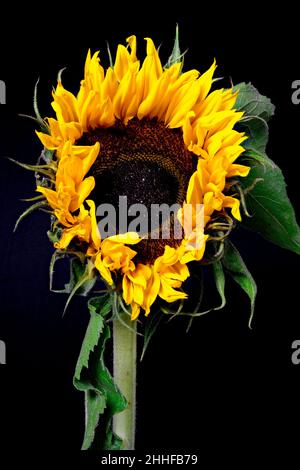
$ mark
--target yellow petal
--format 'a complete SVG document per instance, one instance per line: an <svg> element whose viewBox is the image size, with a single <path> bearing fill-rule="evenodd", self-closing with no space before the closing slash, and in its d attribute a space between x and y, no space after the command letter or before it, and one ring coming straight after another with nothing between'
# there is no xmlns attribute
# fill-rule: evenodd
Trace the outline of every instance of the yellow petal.
<svg viewBox="0 0 300 470"><path fill-rule="evenodd" d="M63 138L53 137L51 135L45 134L41 132L35 131L38 137L42 143L44 147L48 149L49 150L56 150L59 145L61 144Z"/></svg>
<svg viewBox="0 0 300 470"><path fill-rule="evenodd" d="M99 272L103 279L110 285L114 284L113 283L113 282L110 270L106 267L105 266L101 258L101 254L98 254L95 259L94 264L96 268Z"/></svg>
<svg viewBox="0 0 300 470"><path fill-rule="evenodd" d="M126 48L122 45L118 45L115 63L114 66L114 71L119 82L121 81L128 71L131 63L132 63L130 55Z"/></svg>
<svg viewBox="0 0 300 470"><path fill-rule="evenodd" d="M212 65L205 73L201 75L199 79L200 91L198 99L199 102L203 101L206 97L207 96L212 85L212 81L214 73L216 69L216 62L215 59Z"/></svg>
<svg viewBox="0 0 300 470"><path fill-rule="evenodd" d="M147 43L146 50L148 58L149 56L153 57L153 58L155 65L155 71L158 79L160 77L163 71L160 59L159 60L159 56L154 44L151 38L143 38L146 40Z"/></svg>
<svg viewBox="0 0 300 470"><path fill-rule="evenodd" d="M227 207L231 208L232 215L238 220L241 221L240 206L240 201L232 197L228 196L225 196L223 202L223 207Z"/></svg>
<svg viewBox="0 0 300 470"><path fill-rule="evenodd" d="M174 128L182 126L186 117L187 113L191 110L195 103L198 97L199 91L199 82L196 81L187 83L181 87L173 97L169 105L165 118L165 122L169 128Z"/></svg>
<svg viewBox="0 0 300 470"><path fill-rule="evenodd" d="M138 304L134 303L132 305L132 311L131 320L133 321L137 319L139 315L140 311L140 306Z"/></svg>
<svg viewBox="0 0 300 470"><path fill-rule="evenodd" d="M96 211L95 204L93 200L85 200L88 205L90 209L91 225L91 235L92 241L96 249L96 250L100 250L101 238L96 218Z"/></svg>
<svg viewBox="0 0 300 470"><path fill-rule="evenodd" d="M161 284L159 292L159 296L164 300L170 303L174 302L178 300L187 298L187 294L183 292L179 291L176 291L172 286L171 288L170 284L163 279L162 281L161 279Z"/></svg>
<svg viewBox="0 0 300 470"><path fill-rule="evenodd" d="M58 207L58 200L57 193L54 191L45 187L37 186L36 191L42 193L46 198L50 206L55 209L56 208Z"/></svg>
<svg viewBox="0 0 300 470"><path fill-rule="evenodd" d="M136 244L140 242L142 240L136 232L125 232L127 233L115 235L107 238L107 240L120 243L127 244Z"/></svg>
<svg viewBox="0 0 300 470"><path fill-rule="evenodd" d="M137 44L136 37L134 34L126 39L126 42L130 45L131 51L131 59L132 61L136 61L137 59L136 54Z"/></svg>
<svg viewBox="0 0 300 470"><path fill-rule="evenodd" d="M93 145L95 146L90 147L90 151L88 155L84 158L82 159L83 165L83 171L84 175L86 175L97 158L100 148L100 144L101 143L97 142Z"/></svg>
<svg viewBox="0 0 300 470"><path fill-rule="evenodd" d="M156 299L157 298L160 287L160 278L159 274L152 269L152 274L149 280L148 279L146 290L144 294L144 300L143 307L145 311L145 315L148 316L150 312L150 308Z"/></svg>
<svg viewBox="0 0 300 470"><path fill-rule="evenodd" d="M71 205L70 206L70 210L73 211L77 210L79 207L85 200L89 195L94 188L95 186L95 181L94 177L90 176L84 180L79 185L77 189L78 197L77 195L77 200L72 201Z"/></svg>
<svg viewBox="0 0 300 470"><path fill-rule="evenodd" d="M249 174L250 170L250 167L243 165L235 164L231 164L227 172L227 177L240 176L245 177Z"/></svg>
<svg viewBox="0 0 300 470"><path fill-rule="evenodd" d="M58 81L57 87L53 95L54 101L60 105L60 107L64 121L67 122L74 122L79 121L78 108L77 100L75 96L70 92L65 89L60 81Z"/></svg>
<svg viewBox="0 0 300 470"><path fill-rule="evenodd" d="M128 305L132 303L133 299L133 284L126 274L123 277L122 281L122 285L123 295L124 300Z"/></svg>

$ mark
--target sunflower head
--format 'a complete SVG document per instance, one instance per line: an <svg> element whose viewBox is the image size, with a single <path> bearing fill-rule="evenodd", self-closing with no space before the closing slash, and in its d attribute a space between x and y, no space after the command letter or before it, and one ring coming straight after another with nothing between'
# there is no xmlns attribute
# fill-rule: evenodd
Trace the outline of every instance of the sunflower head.
<svg viewBox="0 0 300 470"><path fill-rule="evenodd" d="M57 250L79 250L108 285L121 293L125 304L131 307L132 319L136 319L142 308L147 316L157 296L169 303L184 299L186 295L181 286L190 274L188 264L192 261L207 262L217 243L229 233L236 220L240 220L240 201L234 185L236 177L247 176L249 168L236 162L243 150L242 143L247 137L234 128L243 115L234 108L238 94L231 89L212 89L216 61L202 74L196 70L182 71L183 65L179 56L163 67L157 50L151 38L146 38L146 56L142 63L136 56L136 36L127 38L127 46L118 45L114 65L104 69L100 62L99 52L88 52L83 76L77 95L67 91L59 79L53 95L52 107L56 115L45 119L47 131L36 133L46 149L54 153L50 163L52 176L48 184L38 184L37 189L46 199L55 217L55 226L60 228L60 237L54 242ZM99 208L109 204L116 212L116 222L108 236L103 233L103 214ZM152 208L162 206L174 209L155 218L154 226L149 224L153 218ZM126 201L128 211L127 224L120 223L124 210L122 202ZM145 208L137 222L134 217L139 207ZM179 236L175 229L178 225L184 228Z"/></svg>

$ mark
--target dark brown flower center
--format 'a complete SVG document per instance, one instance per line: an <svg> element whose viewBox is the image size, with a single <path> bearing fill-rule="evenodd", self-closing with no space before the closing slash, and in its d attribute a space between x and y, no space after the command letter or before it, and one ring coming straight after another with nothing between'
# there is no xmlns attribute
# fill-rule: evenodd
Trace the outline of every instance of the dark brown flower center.
<svg viewBox="0 0 300 470"><path fill-rule="evenodd" d="M164 123L147 119L139 120L135 117L125 125L118 121L114 127L95 129L84 135L78 144L85 145L91 145L98 141L100 142L100 153L90 172L94 176L96 183L95 188L91 196L97 206L104 203L110 203L119 211L119 196L126 196L128 207L134 204L143 204L148 210L149 218L152 204L166 204L170 206L174 204L182 204L185 198L189 180L196 167L196 157L185 148L181 130L165 128ZM165 245L177 246L181 242L172 236L173 216L170 217L171 235L169 239L145 239L133 248L138 251L137 260L143 262L152 262L163 253ZM161 218L159 230L166 221Z"/></svg>

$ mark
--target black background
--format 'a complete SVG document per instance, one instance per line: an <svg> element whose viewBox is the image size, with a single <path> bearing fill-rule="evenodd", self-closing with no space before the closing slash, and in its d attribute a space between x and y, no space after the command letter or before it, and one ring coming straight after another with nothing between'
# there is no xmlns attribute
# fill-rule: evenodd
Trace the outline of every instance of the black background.
<svg viewBox="0 0 300 470"><path fill-rule="evenodd" d="M218 6L206 8L189 4L189 15L179 11L162 14L161 8L154 4L135 7L131 4L119 10L117 6L106 8L82 5L64 10L58 5L51 6L37 17L22 16L22 11L7 20L8 29L1 36L0 78L7 85L7 105L1 105L0 176L1 225L0 232L0 338L7 344L7 365L0 365L0 461L4 450L13 450L12 456L18 455L26 462L38 460L38 453L58 458L78 456L83 432L83 406L81 394L72 388L72 375L88 319L85 299L76 297L63 320L62 313L66 298L48 291L48 266L53 249L47 238L48 219L46 214L35 213L23 222L16 233L12 233L15 220L27 205L19 199L33 195L34 185L32 175L6 160L7 156L33 164L42 149L31 122L17 117L18 113L32 114L32 95L35 82L40 77L39 102L42 115L50 115L51 87L55 84L57 71L67 66L63 76L64 87L76 92L88 48L102 51L103 63L106 59L106 39L112 50L130 34L137 34L139 42L139 55L143 54L143 38L150 35L161 48L161 57L167 59L172 47L175 23L179 21L182 50L189 49L185 59L185 67L206 70L216 56L219 75L235 82L250 81L276 105L276 114L270 125L269 156L282 167L288 184L289 197L300 215L299 186L299 154L300 108L291 103L291 82L299 78L297 43L297 20L289 9L278 11L276 19L254 7ZM185 333L186 323L179 319L162 326L154 338L138 371L137 449L161 451L165 449L196 451L208 462L238 463L242 469L251 458L256 464L297 458L299 411L300 366L291 363L292 341L300 339L299 300L299 260L297 256L270 244L254 234L239 229L235 235L236 242L259 287L252 331L247 326L249 309L246 296L231 282L227 283L227 307L195 321L189 333Z"/></svg>

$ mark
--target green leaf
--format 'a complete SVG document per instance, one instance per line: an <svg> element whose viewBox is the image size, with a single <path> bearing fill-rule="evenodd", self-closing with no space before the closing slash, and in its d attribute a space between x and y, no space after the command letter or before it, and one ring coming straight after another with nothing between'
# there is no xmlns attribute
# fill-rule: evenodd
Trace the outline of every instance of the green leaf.
<svg viewBox="0 0 300 470"><path fill-rule="evenodd" d="M88 367L89 357L91 352L93 352L95 347L98 343L100 335L103 330L104 322L103 317L110 311L111 307L108 294L98 298L97 299L97 306L94 305L95 299L91 299L89 303L89 308L91 315L91 317L82 346L79 357L76 367L75 372L75 379L80 380L80 375L83 367ZM102 312L98 315L97 311Z"/></svg>
<svg viewBox="0 0 300 470"><path fill-rule="evenodd" d="M224 255L222 259L222 263L227 272L231 275L232 278L236 281L249 297L251 304L251 312L249 320L249 326L250 328L254 312L255 302L257 291L256 284L251 274L247 268L239 252L233 244L228 240L227 240L225 244Z"/></svg>
<svg viewBox="0 0 300 470"><path fill-rule="evenodd" d="M270 99L260 94L256 88L250 83L243 82L238 84L234 87L234 91L239 91L239 92L235 106L236 109L244 112L246 116L257 116L267 121L274 115L275 107L272 103Z"/></svg>
<svg viewBox="0 0 300 470"><path fill-rule="evenodd" d="M242 144L247 149L251 149L260 152L264 152L268 141L269 134L267 121L271 118L274 113L275 108L270 99L260 94L254 86L250 83L240 83L234 87L234 91L239 91L235 107L239 111L244 112L244 117L238 122L237 128L241 131L245 131L249 138Z"/></svg>
<svg viewBox="0 0 300 470"><path fill-rule="evenodd" d="M91 298L88 302L88 307L91 315L97 315L101 314L102 317L105 317L110 313L111 309L111 302L108 294L107 294L100 296Z"/></svg>
<svg viewBox="0 0 300 470"><path fill-rule="evenodd" d="M105 318L112 309L111 300L109 294L104 296L91 299L88 304L91 317L82 346L78 361L76 366L74 378L74 386L79 390L85 392L86 426L82 450L92 449L93 450L116 450L122 448L122 440L112 432L112 421L113 415L122 411L126 408L127 404L126 400L114 383L113 379L104 362L104 353L107 340L110 338L110 330Z"/></svg>
<svg viewBox="0 0 300 470"><path fill-rule="evenodd" d="M220 306L214 308L214 310L218 310L222 309L226 305L225 288L225 277L221 261L217 261L212 264L212 265L214 276L216 286L221 299L221 303Z"/></svg>
<svg viewBox="0 0 300 470"><path fill-rule="evenodd" d="M265 120L259 117L255 116L244 116L239 122L237 126L238 130L242 131L246 133L248 137L242 144L245 149L251 150L259 152L265 152L269 137L269 133L268 126Z"/></svg>
<svg viewBox="0 0 300 470"><path fill-rule="evenodd" d="M247 178L241 178L241 185L245 193L248 212L252 214L252 218L243 218L243 224L247 227L258 232L265 238L282 247L300 254L300 229L297 223L294 210L286 192L286 184L280 168L264 154L268 140L268 127L267 122L274 113L274 106L269 99L259 94L257 90L250 84L240 83L233 88L240 91L235 105L238 110L242 111L246 114L239 123L240 130L244 130L249 137L242 145L247 149L240 159L250 163L251 170Z"/></svg>
<svg viewBox="0 0 300 470"><path fill-rule="evenodd" d="M263 152L259 152L254 150L246 149L239 159L239 162L243 162L242 163L252 167L257 164L259 164L265 167L266 163L267 165L266 154ZM243 176L243 180L245 179Z"/></svg>
<svg viewBox="0 0 300 470"><path fill-rule="evenodd" d="M253 152L245 154L252 158L253 165L248 176L244 178L241 178L240 182L245 194L247 208L252 217L244 217L242 222L244 226L259 233L268 240L284 248L300 254L300 229L297 223L293 207L288 197L286 189L286 184L282 173L279 167L270 159L266 155Z"/></svg>

